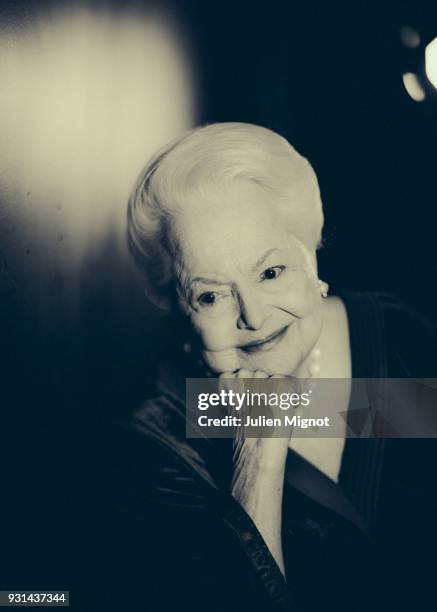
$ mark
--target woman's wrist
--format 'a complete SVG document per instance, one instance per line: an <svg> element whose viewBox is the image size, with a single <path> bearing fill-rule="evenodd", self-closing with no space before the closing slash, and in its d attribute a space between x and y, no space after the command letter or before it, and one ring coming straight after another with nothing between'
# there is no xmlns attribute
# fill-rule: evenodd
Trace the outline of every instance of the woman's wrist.
<svg viewBox="0 0 437 612"><path fill-rule="evenodd" d="M277 439L248 439L235 448L234 459L234 471L231 486L231 494L237 500L254 522L264 539L271 553L275 559L281 571L285 575L281 537L282 502L285 462L285 456ZM272 456L276 456L274 461Z"/></svg>
<svg viewBox="0 0 437 612"><path fill-rule="evenodd" d="M264 479L264 477L268 478L275 474L279 474L283 475L285 468L289 440L285 438L244 438L246 439L234 441L233 464L234 472L247 471L253 471L257 478Z"/></svg>
<svg viewBox="0 0 437 612"><path fill-rule="evenodd" d="M233 477L231 483L231 493L243 506L248 505L245 509L249 511L265 507L271 509L272 505L280 505L279 501L282 500L286 455L276 439L247 439L234 453Z"/></svg>

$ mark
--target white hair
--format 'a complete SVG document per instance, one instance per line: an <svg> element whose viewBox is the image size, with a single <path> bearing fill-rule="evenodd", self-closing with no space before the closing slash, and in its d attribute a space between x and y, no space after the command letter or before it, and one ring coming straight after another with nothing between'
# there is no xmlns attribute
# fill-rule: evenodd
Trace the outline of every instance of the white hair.
<svg viewBox="0 0 437 612"><path fill-rule="evenodd" d="M170 308L172 284L174 273L173 264L176 246L171 230L176 211L189 208L189 197L195 190L206 198L212 189L220 190L231 181L244 180L255 182L273 193L272 203L283 213L291 233L313 254L320 243L323 220L322 204L316 176L310 164L282 137L269 129L245 123L217 123L191 130L181 138L160 150L148 163L141 173L129 198L127 235L129 248L145 279L147 295L154 304L165 309Z"/></svg>

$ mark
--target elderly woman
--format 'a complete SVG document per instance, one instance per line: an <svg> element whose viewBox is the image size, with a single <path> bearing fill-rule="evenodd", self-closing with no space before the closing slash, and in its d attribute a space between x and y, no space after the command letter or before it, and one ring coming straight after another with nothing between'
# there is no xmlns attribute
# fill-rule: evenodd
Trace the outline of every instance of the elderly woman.
<svg viewBox="0 0 437 612"><path fill-rule="evenodd" d="M432 446L424 441L294 437L292 427L289 438L191 439L185 436L185 381L186 377L249 378L279 377L336 379L432 376L431 330L420 317L388 295L341 292L328 297L328 285L318 275L316 251L321 241L323 214L318 182L310 164L284 139L266 128L240 123L222 123L195 129L157 154L144 169L131 196L128 209L129 249L143 274L148 298L177 322L180 333L166 362L157 368L155 392L123 424L126 445L117 457L120 506L129 526L124 537L123 560L136 557L128 572L138 609L223 611L355 609L384 609L412 603L419 587L416 567L426 533L422 528L436 503L429 485ZM338 401L338 411L348 411L351 390L347 383ZM409 578L402 587L390 581Z"/></svg>

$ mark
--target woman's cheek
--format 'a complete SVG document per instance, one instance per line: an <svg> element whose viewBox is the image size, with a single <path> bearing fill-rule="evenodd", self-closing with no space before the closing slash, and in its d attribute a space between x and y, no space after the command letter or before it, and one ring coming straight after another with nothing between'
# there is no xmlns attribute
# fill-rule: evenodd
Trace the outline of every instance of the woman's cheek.
<svg viewBox="0 0 437 612"><path fill-rule="evenodd" d="M321 299L318 285L311 281L311 279L306 279L305 284L297 291L290 294L288 303L290 311L301 320L305 320L313 317L316 312L321 309ZM288 309L284 301L283 309Z"/></svg>
<svg viewBox="0 0 437 612"><path fill-rule="evenodd" d="M235 322L232 323L225 318L211 318L197 313L191 316L192 324L196 332L200 337L201 343L206 351L220 351L228 349L234 346L234 329L237 330Z"/></svg>
<svg viewBox="0 0 437 612"><path fill-rule="evenodd" d="M283 292L271 296L270 300L272 305L300 319L304 318L310 315L314 307L314 297L317 296L318 287L309 277L304 277L291 286L287 286Z"/></svg>

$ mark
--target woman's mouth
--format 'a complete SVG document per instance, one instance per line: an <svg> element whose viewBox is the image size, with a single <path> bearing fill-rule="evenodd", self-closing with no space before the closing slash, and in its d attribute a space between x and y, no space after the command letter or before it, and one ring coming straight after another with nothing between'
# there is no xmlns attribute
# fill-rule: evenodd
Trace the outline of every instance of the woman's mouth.
<svg viewBox="0 0 437 612"><path fill-rule="evenodd" d="M250 353L269 350L277 346L281 342L287 331L289 327L289 324L273 333L263 339L248 343L239 347L239 349L247 353Z"/></svg>

